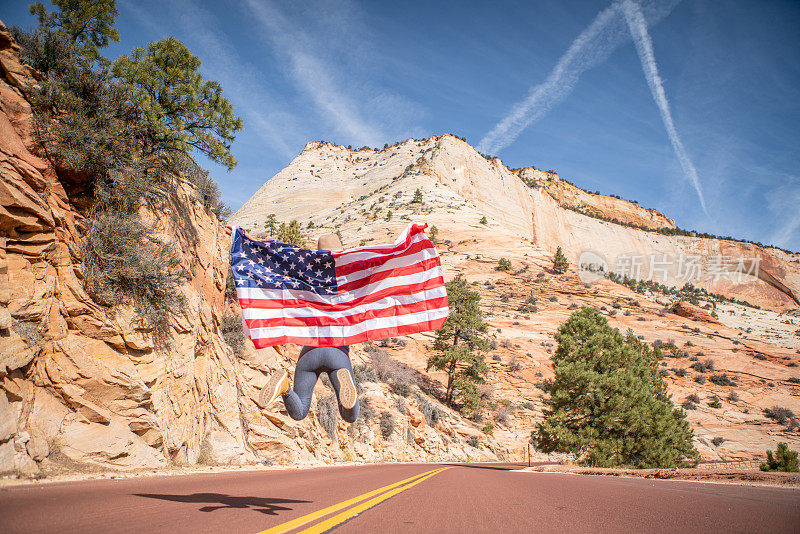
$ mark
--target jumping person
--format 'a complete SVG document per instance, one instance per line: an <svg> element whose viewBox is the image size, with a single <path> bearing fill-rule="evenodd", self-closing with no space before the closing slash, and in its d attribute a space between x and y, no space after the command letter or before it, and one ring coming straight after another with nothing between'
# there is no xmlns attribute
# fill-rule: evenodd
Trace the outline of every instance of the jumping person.
<svg viewBox="0 0 800 534"><path fill-rule="evenodd" d="M359 412L358 399L352 367L349 357L349 347L303 347L296 365L293 389L290 385L287 372L283 370L275 371L261 392L259 402L262 408L266 408L281 396L289 415L297 421L306 417L309 411L315 385L322 372L327 373L337 396L339 411L343 419L351 423L355 421ZM326 234L318 239L318 250L342 251L342 244L336 234Z"/></svg>

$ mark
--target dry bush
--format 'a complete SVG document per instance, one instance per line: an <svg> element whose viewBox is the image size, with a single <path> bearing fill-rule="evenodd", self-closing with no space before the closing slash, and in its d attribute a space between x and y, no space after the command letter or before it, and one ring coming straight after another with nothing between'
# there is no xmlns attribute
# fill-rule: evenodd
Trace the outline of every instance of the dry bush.
<svg viewBox="0 0 800 534"><path fill-rule="evenodd" d="M386 351L377 348L371 352L371 359L377 378L382 381L389 384L394 392L406 397L411 394L413 386L417 384L416 372L410 367L392 358Z"/></svg>
<svg viewBox="0 0 800 534"><path fill-rule="evenodd" d="M245 339L241 318L237 315L227 313L222 317L220 328L223 337L236 356L239 357L243 354Z"/></svg>
<svg viewBox="0 0 800 534"><path fill-rule="evenodd" d="M317 420L321 426L332 440L337 440L337 435L336 431L337 427L337 417L338 405L334 394L317 399Z"/></svg>

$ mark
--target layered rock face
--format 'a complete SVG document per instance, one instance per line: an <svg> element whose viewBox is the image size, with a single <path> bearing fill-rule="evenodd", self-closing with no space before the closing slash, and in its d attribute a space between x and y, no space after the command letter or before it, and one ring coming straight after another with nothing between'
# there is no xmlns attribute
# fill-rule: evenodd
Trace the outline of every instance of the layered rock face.
<svg viewBox="0 0 800 534"><path fill-rule="evenodd" d="M563 207L576 207L593 214L648 228L674 228L674 221L660 213L620 199L586 193L550 174L529 168L511 172L498 158L487 160L466 143L448 134L419 141L409 140L378 152L370 149L356 151L324 143L309 143L295 161L263 185L232 219L238 224L258 231L269 213L274 213L279 220L300 219L322 224L331 223L344 227L363 217L385 215L387 211L368 213L379 206L381 197L408 201L418 187L423 193L428 220L441 228L463 228L486 216L493 229L553 252L560 245L573 263L578 263L585 252L594 252L606 261L606 270L619 270L620 261L630 262L629 274L680 288L688 281L706 290L783 312L800 306L800 255L734 241L683 236L671 236L611 223ZM700 271L689 269L690 265L700 265ZM401 221L389 225L397 229Z"/></svg>
<svg viewBox="0 0 800 534"><path fill-rule="evenodd" d="M292 370L299 347L289 347L283 356L271 348L255 351L250 343L241 357L234 356L220 329L225 312L238 313L236 305L226 301L224 292L229 260L228 241L223 225L197 199L192 185L182 176L172 176L173 187L158 213L143 206L139 215L157 228L160 239L174 243L191 278L181 289L187 303L185 312L171 317L167 345L155 344L149 331L136 328L130 305L111 309L97 303L85 289L80 253L84 216L71 201L69 191L92 189L61 177L48 161L35 155L31 107L25 95L40 81L38 74L19 62L19 49L0 22L0 288L0 472L32 474L99 469L156 468L197 463L244 464L260 462L315 463L343 460L497 458L494 451L467 446L466 438L480 432L443 406L439 420L430 424L421 415L422 401L409 400L402 414L386 384L371 383L364 386L375 410L394 412L397 429L384 439L376 421L362 424L355 435L334 417L331 434L320 425L316 407L305 421L295 422L277 405L265 411L255 402L270 372L282 367ZM370 360L358 347L353 352L355 361ZM329 395L320 384L317 397Z"/></svg>
<svg viewBox="0 0 800 534"><path fill-rule="evenodd" d="M779 440L800 446L800 435L790 419L780 423L763 411L779 407L800 414L800 321L796 313L800 278L800 255L733 241L668 235L629 227L674 228L674 222L663 214L620 199L586 193L551 174L531 168L511 171L498 159L487 160L466 143L450 134L422 140L409 140L381 150L354 150L319 142L311 143L284 169L264 184L232 218L233 223L263 235L269 214L284 222L297 219L312 239L323 233L340 231L345 247L391 242L410 221L435 225L446 279L461 272L482 296L481 307L496 346L485 355L491 374L483 392L488 406L480 426L492 422L494 439L506 452L522 450L543 411L542 381L553 377L551 356L555 349L553 334L577 307L594 306L623 332L629 329L649 343L670 345L661 369L677 406L685 403L700 454L706 459L759 458ZM596 275L589 284L576 267L586 250L605 260L612 271L620 257L639 257L641 279L651 278L664 286L681 287L686 283L676 265L650 264L650 259L694 258L706 269L717 257L726 260L716 276L691 281L714 292L761 306L761 310L735 304L677 302L676 296L653 289L638 293ZM386 349L396 358L434 382L445 383L446 376L425 369L432 346L431 335L413 335L406 346ZM560 276L552 272L553 252L560 245L572 264L569 272ZM510 259L512 270L502 272L495 269L500 258ZM422 202L413 202L416 189L422 193ZM629 224L611 224L596 216Z"/></svg>

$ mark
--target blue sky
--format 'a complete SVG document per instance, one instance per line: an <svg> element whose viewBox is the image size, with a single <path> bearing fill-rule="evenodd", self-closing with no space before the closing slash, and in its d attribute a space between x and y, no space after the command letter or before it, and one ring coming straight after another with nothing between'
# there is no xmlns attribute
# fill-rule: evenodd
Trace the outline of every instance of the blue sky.
<svg viewBox="0 0 800 534"><path fill-rule="evenodd" d="M230 172L201 159L220 185L226 202L235 209L298 154L307 141L324 139L340 144L380 146L407 138L454 132L514 167L531 165L553 170L585 189L620 195L665 212L682 227L800 249L800 31L800 3L787 1L640 0L621 3L567 0L540 2L368 2L344 1L272 2L265 0L118 0L121 41L105 50L111 58L171 34L182 41L202 60L205 77L219 80L245 126L232 147L240 165ZM34 25L25 2L3 2L1 19L7 24Z"/></svg>

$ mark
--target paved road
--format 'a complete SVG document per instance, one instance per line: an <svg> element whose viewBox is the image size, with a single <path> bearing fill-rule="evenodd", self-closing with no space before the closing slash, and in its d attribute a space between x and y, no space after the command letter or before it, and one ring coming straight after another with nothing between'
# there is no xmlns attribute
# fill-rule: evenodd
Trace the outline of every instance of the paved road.
<svg viewBox="0 0 800 534"><path fill-rule="evenodd" d="M759 487L516 471L514 464L385 464L377 465L278 471L236 472L28 485L0 488L0 532L83 532L238 532L323 532L334 528L338 533L391 532L682 532L800 532L800 489Z"/></svg>

